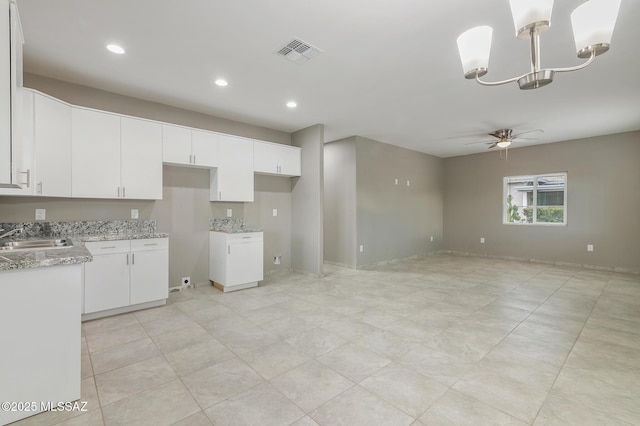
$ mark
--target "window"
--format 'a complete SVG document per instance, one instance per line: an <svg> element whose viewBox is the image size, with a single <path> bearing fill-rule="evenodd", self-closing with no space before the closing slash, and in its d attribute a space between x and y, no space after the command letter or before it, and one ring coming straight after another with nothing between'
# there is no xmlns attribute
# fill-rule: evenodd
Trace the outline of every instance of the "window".
<svg viewBox="0 0 640 426"><path fill-rule="evenodd" d="M524 224L565 225L567 221L566 200L567 173L556 173L552 174L504 177L504 223Z"/></svg>

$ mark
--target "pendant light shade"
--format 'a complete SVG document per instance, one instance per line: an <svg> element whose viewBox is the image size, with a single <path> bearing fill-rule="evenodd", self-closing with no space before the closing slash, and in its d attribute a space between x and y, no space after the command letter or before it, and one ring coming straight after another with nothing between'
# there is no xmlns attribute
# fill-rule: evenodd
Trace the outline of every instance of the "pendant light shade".
<svg viewBox="0 0 640 426"><path fill-rule="evenodd" d="M607 51L610 44L614 27L616 22L621 0L589 0L576 8L571 15L576 48L579 57L584 58L590 56L592 51L597 55Z"/></svg>
<svg viewBox="0 0 640 426"><path fill-rule="evenodd" d="M496 145L500 148L506 148L510 146L511 145L511 141L509 140L502 140L496 143Z"/></svg>
<svg viewBox="0 0 640 426"><path fill-rule="evenodd" d="M475 79L477 83L486 86L496 86L516 82L521 90L537 89L546 86L552 82L556 74L580 70L593 63L596 57L609 49L613 31L622 0L586 0L572 12L571 17L578 58L587 60L575 66L552 68L541 68L540 34L550 28L554 0L509 0L517 38L528 41L530 52L530 71L522 75L498 81L486 81L480 78L487 74L493 29L488 26L479 26L469 29L458 37L457 42L464 73L466 79Z"/></svg>
<svg viewBox="0 0 640 426"><path fill-rule="evenodd" d="M517 39L526 39L530 37L530 29L535 26L538 33L546 31L550 25L554 0L510 0L510 3Z"/></svg>
<svg viewBox="0 0 640 426"><path fill-rule="evenodd" d="M469 29L458 37L457 42L462 65L466 78L472 79L487 73L491 45L493 28L486 26L479 26Z"/></svg>

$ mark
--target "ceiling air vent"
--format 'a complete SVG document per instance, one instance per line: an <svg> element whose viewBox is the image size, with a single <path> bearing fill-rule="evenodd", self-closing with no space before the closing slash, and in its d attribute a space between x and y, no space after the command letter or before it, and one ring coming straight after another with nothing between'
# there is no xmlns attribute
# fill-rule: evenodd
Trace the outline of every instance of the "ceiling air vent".
<svg viewBox="0 0 640 426"><path fill-rule="evenodd" d="M323 51L312 45L297 38L294 38L286 44L275 51L275 53L293 62L301 64L316 56Z"/></svg>

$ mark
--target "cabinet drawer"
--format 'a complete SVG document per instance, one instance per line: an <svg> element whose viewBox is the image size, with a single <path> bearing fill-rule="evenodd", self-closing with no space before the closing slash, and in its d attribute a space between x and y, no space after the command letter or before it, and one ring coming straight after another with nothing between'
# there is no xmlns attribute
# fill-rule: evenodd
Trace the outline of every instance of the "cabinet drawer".
<svg viewBox="0 0 640 426"><path fill-rule="evenodd" d="M92 255L97 255L129 252L131 245L129 240L117 240L115 241L109 241L89 242L85 243L85 247L89 250Z"/></svg>
<svg viewBox="0 0 640 426"><path fill-rule="evenodd" d="M263 232L247 232L245 233L227 234L227 241L230 242L255 241L263 241Z"/></svg>
<svg viewBox="0 0 640 426"><path fill-rule="evenodd" d="M149 239L131 240L131 251L138 251L157 250L168 249L168 238L152 238L154 239Z"/></svg>

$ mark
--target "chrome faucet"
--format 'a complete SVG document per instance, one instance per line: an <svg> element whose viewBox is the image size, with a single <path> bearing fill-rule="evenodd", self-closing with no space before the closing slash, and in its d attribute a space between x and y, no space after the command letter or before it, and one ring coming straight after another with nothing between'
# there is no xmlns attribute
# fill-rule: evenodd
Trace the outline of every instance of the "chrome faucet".
<svg viewBox="0 0 640 426"><path fill-rule="evenodd" d="M21 228L16 228L1 235L0 234L0 239L8 237L19 234L23 232L24 228L20 227ZM4 231L4 229L0 229L0 232Z"/></svg>

